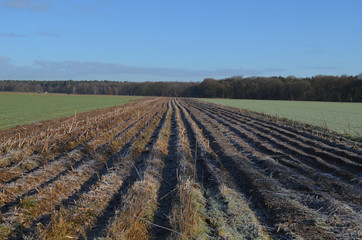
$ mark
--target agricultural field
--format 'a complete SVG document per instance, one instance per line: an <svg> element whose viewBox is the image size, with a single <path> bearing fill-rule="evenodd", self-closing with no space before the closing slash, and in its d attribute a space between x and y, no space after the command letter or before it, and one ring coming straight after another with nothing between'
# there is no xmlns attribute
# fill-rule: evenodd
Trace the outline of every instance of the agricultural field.
<svg viewBox="0 0 362 240"><path fill-rule="evenodd" d="M47 94L21 93L10 93L0 92L0 129L4 129L20 125L32 123L40 121L69 116L72 115L101 108L116 106L140 98L138 97L103 96L81 95Z"/></svg>
<svg viewBox="0 0 362 240"><path fill-rule="evenodd" d="M144 98L133 103L84 113L71 117L22 126L0 131L0 239L219 239L362 239L362 157L361 142L352 141L325 131L249 111L203 102L195 99L179 98Z"/></svg>
<svg viewBox="0 0 362 240"><path fill-rule="evenodd" d="M282 118L287 118L292 120L325 128L344 134L356 137L362 137L362 125L361 121L362 117L362 103L338 102L318 102L296 101L258 100L223 99L199 99L205 101L223 105L255 111L273 115Z"/></svg>

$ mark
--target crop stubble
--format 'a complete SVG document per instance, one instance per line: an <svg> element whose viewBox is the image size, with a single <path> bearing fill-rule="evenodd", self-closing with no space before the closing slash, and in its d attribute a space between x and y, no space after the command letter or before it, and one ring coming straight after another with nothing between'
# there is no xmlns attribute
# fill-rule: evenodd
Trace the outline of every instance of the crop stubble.
<svg viewBox="0 0 362 240"><path fill-rule="evenodd" d="M361 188L362 153L358 143L340 139L337 143L334 136L328 136L315 130L311 131L255 113L207 103L192 99L174 98L150 98L122 106L99 110L71 117L34 124L1 131L0 182L0 238L7 239L68 239L72 238L87 239L203 239L323 239L362 238Z"/></svg>

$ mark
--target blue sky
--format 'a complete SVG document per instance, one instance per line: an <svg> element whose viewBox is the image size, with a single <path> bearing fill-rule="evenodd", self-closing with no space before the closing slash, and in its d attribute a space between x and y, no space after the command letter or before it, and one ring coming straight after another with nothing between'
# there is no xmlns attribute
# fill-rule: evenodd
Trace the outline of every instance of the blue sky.
<svg viewBox="0 0 362 240"><path fill-rule="evenodd" d="M362 1L358 0L245 0L192 0L175 1L165 0L121 0L0 0L0 80L6 79L65 80L71 79L133 81L201 81L208 76L218 79L237 75L248 76L287 76L308 77L320 74L327 75L356 75L362 73Z"/></svg>

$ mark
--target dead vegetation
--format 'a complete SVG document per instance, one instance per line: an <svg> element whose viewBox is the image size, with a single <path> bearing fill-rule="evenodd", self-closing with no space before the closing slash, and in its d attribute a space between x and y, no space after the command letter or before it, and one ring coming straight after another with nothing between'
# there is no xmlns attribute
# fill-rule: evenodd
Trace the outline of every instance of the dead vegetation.
<svg viewBox="0 0 362 240"><path fill-rule="evenodd" d="M210 104L190 99L153 98L118 107L95 111L57 120L22 126L0 132L0 239L216 239L362 239L361 190L362 151L357 147L360 143L342 139L324 132L265 115Z"/></svg>
<svg viewBox="0 0 362 240"><path fill-rule="evenodd" d="M169 105L165 120L162 125L158 137L155 141L154 146L150 152L146 160L146 167L143 173L137 170L137 175L138 179L124 196L122 200L122 204L116 214L106 232L107 239L149 239L150 235L149 231L151 228L150 224L153 220L155 212L158 206L157 203L157 192L160 186L160 182L164 165L164 160L168 153L167 146L171 124L170 115L172 114L172 110Z"/></svg>

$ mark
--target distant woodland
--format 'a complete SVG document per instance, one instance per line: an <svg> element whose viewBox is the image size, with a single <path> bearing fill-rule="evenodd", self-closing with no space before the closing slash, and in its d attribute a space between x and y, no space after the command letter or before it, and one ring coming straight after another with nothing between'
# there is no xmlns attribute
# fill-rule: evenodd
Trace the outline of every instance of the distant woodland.
<svg viewBox="0 0 362 240"><path fill-rule="evenodd" d="M205 79L201 82L127 82L105 81L30 81L8 80L0 81L0 91L27 92L39 92L58 93L75 94L128 95L151 96L197 97L218 98L247 99L284 100L325 101L354 102L362 102L362 74L355 76L324 76L322 75L309 78L283 77L254 77L244 78L239 76L218 80L210 78Z"/></svg>

